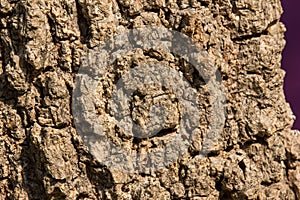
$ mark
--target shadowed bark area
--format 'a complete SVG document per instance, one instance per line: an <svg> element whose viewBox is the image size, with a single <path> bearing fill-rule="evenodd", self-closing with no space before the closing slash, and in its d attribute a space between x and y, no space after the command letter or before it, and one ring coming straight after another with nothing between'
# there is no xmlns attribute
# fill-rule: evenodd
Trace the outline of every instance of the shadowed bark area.
<svg viewBox="0 0 300 200"><path fill-rule="evenodd" d="M282 13L280 0L225 0L156 0L152 1L142 0L131 1L119 0L59 0L55 1L39 0L1 0L0 7L0 199L181 199L300 199L300 132L291 130L294 118L283 92L283 79L285 74L280 65L282 51L285 44L284 38L285 26L279 21ZM199 130L191 140L191 146L174 163L154 172L131 173L115 170L94 158L75 128L72 110L72 95L75 83L75 78L81 66L81 59L87 55L88 50L94 49L111 37L127 30L145 27L163 27L180 32L191 38L205 50L220 72L226 95L226 121L217 144L211 152L203 159L199 153L210 121L205 116L211 109L207 86L204 80L195 68L178 56L153 50L137 50L116 60L99 82L98 100L95 104L100 115L111 116L109 101L115 84L125 72L143 63L156 63L167 64L181 73L187 79L201 101L199 109L201 116L198 124ZM144 138L126 137L119 128L109 121L105 125L105 130L112 141L122 144L131 151L153 151L160 147L179 131L177 127L181 118L180 103L167 88L154 85L139 88L133 95L129 114L136 123L142 126L150 123L148 111L151 105L160 105L165 107L167 118L165 125L158 135ZM141 134L148 135L140 129Z"/></svg>

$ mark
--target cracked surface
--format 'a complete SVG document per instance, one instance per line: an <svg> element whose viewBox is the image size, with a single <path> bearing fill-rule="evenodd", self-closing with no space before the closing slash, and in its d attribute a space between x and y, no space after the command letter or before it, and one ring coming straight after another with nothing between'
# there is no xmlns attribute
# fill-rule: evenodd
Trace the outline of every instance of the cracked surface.
<svg viewBox="0 0 300 200"><path fill-rule="evenodd" d="M293 116L284 96L283 89L284 72L280 67L281 53L285 43L284 38L285 27L279 21L282 11L279 0L238 0L234 1L214 0L156 0L152 1L138 0L133 3L127 0L70 0L66 1L26 0L0 0L0 7L0 199L254 199L300 199L300 132L291 130ZM203 103L199 109L202 114L199 124L199 133L195 137L189 151L171 165L153 173L127 174L113 170L94 159L83 143L74 126L71 108L71 97L74 86L75 76L80 66L80 58L86 55L87 49L92 49L114 35L130 28L150 27L161 26L179 31L190 37L206 50L219 69L226 92L227 110L226 123L216 150L203 159L197 153L201 145L208 122L204 115L209 112L209 103L205 86L202 79L194 73L193 68L179 58L165 55L152 50L135 52L121 58L112 66L103 80L99 82L99 96L102 100L96 103L99 114L109 114L109 98L116 82L124 72L139 63L146 62L164 62L182 73L195 89ZM164 128L167 132L161 137L152 137L139 142L132 142L133 138L123 138L124 145L131 149L146 149L147 145L160 145L160 140L166 139L176 128L181 115L175 97L168 91L153 85L146 89L142 88L135 94L132 103L132 116L135 121L143 125L149 124L147 111L150 104L161 104L167 108L168 122ZM122 139L122 135L115 134L113 127L107 125L112 140L117 141ZM141 131L143 137L148 135Z"/></svg>

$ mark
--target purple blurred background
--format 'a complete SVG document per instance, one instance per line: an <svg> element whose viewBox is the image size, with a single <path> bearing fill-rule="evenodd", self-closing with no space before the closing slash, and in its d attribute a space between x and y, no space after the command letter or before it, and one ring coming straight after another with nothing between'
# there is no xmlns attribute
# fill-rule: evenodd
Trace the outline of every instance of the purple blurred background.
<svg viewBox="0 0 300 200"><path fill-rule="evenodd" d="M282 67L286 72L285 83L284 87L287 100L290 104L294 114L297 118L294 124L294 128L300 130L300 103L299 105L300 99L300 70L299 66L300 60L300 38L299 40L300 34L300 0L282 0L282 4L284 11L283 16L281 20L285 25L287 29L285 36L287 43L283 53Z"/></svg>

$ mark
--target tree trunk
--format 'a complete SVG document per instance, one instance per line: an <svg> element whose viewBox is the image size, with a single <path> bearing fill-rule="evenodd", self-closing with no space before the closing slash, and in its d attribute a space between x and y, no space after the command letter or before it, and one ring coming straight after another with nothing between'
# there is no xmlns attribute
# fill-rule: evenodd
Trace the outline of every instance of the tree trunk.
<svg viewBox="0 0 300 200"><path fill-rule="evenodd" d="M285 26L279 21L283 10L279 0L239 0L235 1L213 0L128 1L120 0L71 0L67 1L25 0L1 0L0 7L0 199L300 199L300 132L291 130L294 118L283 92L284 72L281 68L281 53L285 44L284 38ZM138 41L134 37L139 34L141 38L155 30L159 33L169 30L168 34L187 37L176 41L171 38L173 51L167 53L149 40L132 46L137 47L113 60L103 73L93 71L99 64L98 56L113 35L133 35L133 43ZM114 105L109 99L118 100L114 92L125 80L126 73L133 72L127 78L141 76L142 81L144 71L167 80L164 84L177 88L186 96L179 98L177 93L161 84L135 84L133 91L127 95L130 101L128 111L117 100ZM205 66L202 72L191 60L172 52L178 50L184 54L188 49L179 42L189 41L189 37L203 51L201 65ZM117 163L112 159L110 164L108 158L118 158L113 151L116 145L122 149L121 153L133 155L134 162ZM173 156L172 151L183 143L173 144L172 138L178 135L187 142L179 155ZM94 109L101 131L97 133L93 119L85 120L90 108ZM196 97L200 100L196 110L185 108L185 103ZM118 38L111 45L115 48L108 56L112 55L125 40ZM87 80L98 81L95 87L87 84L86 93L83 86ZM165 111L158 110L156 118L151 118L151 111L163 106ZM181 85L175 81L177 73L185 82ZM183 114L188 111L195 112L185 121ZM163 156L147 157L156 153L162 148ZM226 101L219 98L211 98L212 94L223 95ZM123 126L135 124L127 130L120 126L123 119ZM159 72L166 64L170 70ZM191 123L182 129L181 122ZM125 116L134 122L127 124ZM212 129L212 123L218 124L218 128ZM164 78L163 72L173 73ZM165 115L162 125L158 126L163 115ZM216 83L215 88L210 88L210 83ZM114 147L107 150L106 143ZM155 131L151 136L147 129ZM128 32L131 28L138 32ZM147 41L154 46L149 48ZM171 156L170 162L165 161ZM166 148L171 143L171 149Z"/></svg>

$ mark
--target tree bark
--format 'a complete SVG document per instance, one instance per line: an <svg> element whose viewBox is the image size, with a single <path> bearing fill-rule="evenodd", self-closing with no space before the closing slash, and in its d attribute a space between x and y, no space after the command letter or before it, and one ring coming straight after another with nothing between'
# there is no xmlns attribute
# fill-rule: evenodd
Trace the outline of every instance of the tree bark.
<svg viewBox="0 0 300 200"><path fill-rule="evenodd" d="M283 88L284 72L281 68L281 54L285 44L284 36L285 28L280 21L282 10L280 0L239 0L235 1L213 0L171 0L167 1L83 0L54 1L38 0L1 0L0 5L0 184L0 199L300 199L300 132L291 130L294 118L284 95ZM189 148L171 164L150 172L128 172L115 169L99 160L76 129L72 95L76 89L76 76L81 69L83 58L114 35L122 34L128 30L149 27L164 27L170 30L177 31L189 37L203 49L217 68L220 74L226 100L226 119L215 147L203 157L201 150L210 121L205 116L211 110L205 79L188 63L178 56L162 53L152 49L137 51L117 59L100 82L98 100L95 104L101 117L110 114L110 110L107 106L115 83L124 73L140 63L167 63L183 75L201 100L199 111L201 115L197 125L199 132L196 139L192 138ZM176 101L163 87L153 85L139 88L130 115L139 124L147 123L149 106L156 103L165 107L168 120L159 136L138 139L131 137L126 141L111 122L104 123L104 127L110 139L129 146L130 151L148 151L143 147L155 144L153 148L163 147L163 140L167 141L176 132L180 115Z"/></svg>

